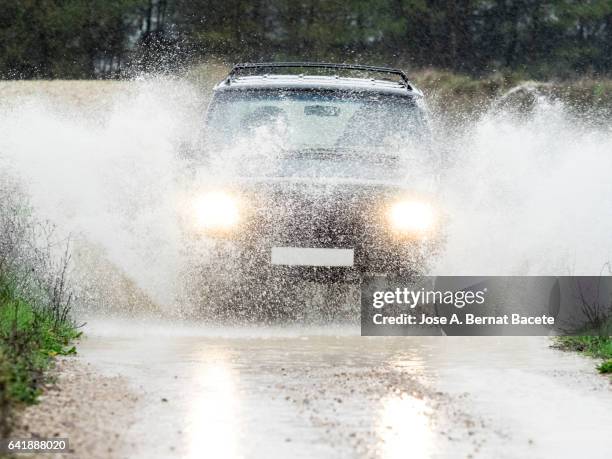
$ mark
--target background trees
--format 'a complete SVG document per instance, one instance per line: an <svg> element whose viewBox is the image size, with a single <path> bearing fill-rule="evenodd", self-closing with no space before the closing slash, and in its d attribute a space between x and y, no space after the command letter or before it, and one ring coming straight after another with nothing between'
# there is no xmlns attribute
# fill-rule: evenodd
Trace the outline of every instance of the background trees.
<svg viewBox="0 0 612 459"><path fill-rule="evenodd" d="M520 72L535 77L565 76L587 73L610 73L612 69L612 0L232 0L0 0L0 74L5 78L72 78L115 77L131 70L157 70L213 57L231 60L292 59L308 60L365 61L381 64L398 64L416 67L432 66L474 74L488 73L495 70Z"/></svg>

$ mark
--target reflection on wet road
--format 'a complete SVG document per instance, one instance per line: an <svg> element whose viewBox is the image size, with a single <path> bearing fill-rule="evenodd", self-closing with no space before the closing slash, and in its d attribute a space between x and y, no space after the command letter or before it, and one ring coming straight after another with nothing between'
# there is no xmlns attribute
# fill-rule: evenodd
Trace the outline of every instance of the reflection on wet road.
<svg viewBox="0 0 612 459"><path fill-rule="evenodd" d="M438 337L382 338L361 338L355 328L208 329L195 326L94 320L81 347L83 358L107 374L122 374L141 397L136 420L127 433L130 446L129 456L146 458L179 457L251 458L322 457L515 457L605 457L607 436L612 420L612 392L606 379L595 375L593 361L550 349L546 338Z"/></svg>

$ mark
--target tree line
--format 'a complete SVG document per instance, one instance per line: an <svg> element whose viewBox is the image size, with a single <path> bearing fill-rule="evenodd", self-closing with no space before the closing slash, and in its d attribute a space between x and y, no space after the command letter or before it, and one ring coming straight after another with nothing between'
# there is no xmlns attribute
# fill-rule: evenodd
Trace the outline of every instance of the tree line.
<svg viewBox="0 0 612 459"><path fill-rule="evenodd" d="M545 78L553 76L566 77L578 74L610 74L612 70L612 1L607 0L303 0L0 0L0 75L4 78L116 78L132 72L168 70L212 58L230 61L287 59L296 60L326 60L407 66L412 68L433 67L477 75L496 71L521 73L527 76Z"/></svg>

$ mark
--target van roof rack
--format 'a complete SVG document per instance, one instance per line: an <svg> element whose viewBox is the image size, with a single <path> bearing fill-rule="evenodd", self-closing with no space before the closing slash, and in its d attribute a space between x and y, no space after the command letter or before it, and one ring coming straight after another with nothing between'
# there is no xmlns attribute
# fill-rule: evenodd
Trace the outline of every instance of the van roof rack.
<svg viewBox="0 0 612 459"><path fill-rule="evenodd" d="M407 75L402 70L393 68L354 64L336 63L299 62L263 62L261 63L242 63L234 65L228 76L231 80L240 73L246 70L263 70L267 69L288 68L311 68L326 69L349 70L387 74L399 76L402 82L406 85L408 89L413 89Z"/></svg>

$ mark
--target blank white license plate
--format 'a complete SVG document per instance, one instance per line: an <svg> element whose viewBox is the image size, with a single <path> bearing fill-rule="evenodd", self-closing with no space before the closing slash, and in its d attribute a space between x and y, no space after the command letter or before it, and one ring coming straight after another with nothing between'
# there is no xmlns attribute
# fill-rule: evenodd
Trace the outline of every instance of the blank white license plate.
<svg viewBox="0 0 612 459"><path fill-rule="evenodd" d="M354 249L309 248L283 247L273 247L271 253L271 263L275 265L300 266L315 266L328 267L353 266L354 260Z"/></svg>

